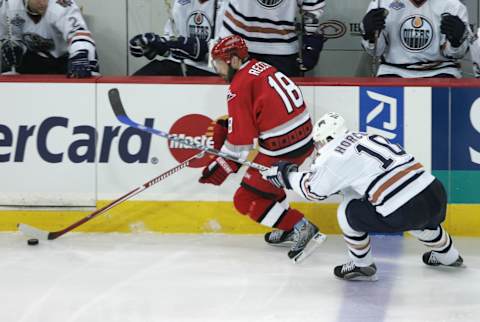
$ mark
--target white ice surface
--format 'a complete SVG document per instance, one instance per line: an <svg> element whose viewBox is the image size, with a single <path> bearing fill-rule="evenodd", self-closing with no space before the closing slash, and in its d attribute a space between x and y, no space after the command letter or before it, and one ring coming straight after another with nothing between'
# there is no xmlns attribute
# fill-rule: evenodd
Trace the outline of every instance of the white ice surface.
<svg viewBox="0 0 480 322"><path fill-rule="evenodd" d="M260 235L235 236L231 235L90 234L68 234L54 241L42 242L37 246L27 246L25 237L19 234L0 234L0 322L110 322L209 321L375 322L379 321L438 322L480 322L480 239L456 237L455 241L465 260L467 269L434 269L426 266L420 261L424 248L412 238L390 237L373 237L374 253L379 271L379 282L347 282L335 279L332 272L334 266L343 263L347 259L343 241L339 236L332 236L305 262L295 265L286 256L287 249L267 246Z"/></svg>

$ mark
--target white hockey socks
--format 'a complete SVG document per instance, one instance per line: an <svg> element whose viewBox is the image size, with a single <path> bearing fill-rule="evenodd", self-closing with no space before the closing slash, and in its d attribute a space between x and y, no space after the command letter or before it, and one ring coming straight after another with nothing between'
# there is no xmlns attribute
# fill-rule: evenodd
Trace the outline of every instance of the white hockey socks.
<svg viewBox="0 0 480 322"><path fill-rule="evenodd" d="M344 239L347 244L349 256L357 267L365 267L370 266L373 262L373 258L371 250L370 239L369 235L366 233L358 236L352 236L344 234Z"/></svg>
<svg viewBox="0 0 480 322"><path fill-rule="evenodd" d="M449 265L453 263L458 259L459 255L458 250L454 247L453 242L450 236L446 230L445 230L440 226L433 230L418 230L410 231L410 233L418 239L422 243L433 251L440 262L445 265Z"/></svg>

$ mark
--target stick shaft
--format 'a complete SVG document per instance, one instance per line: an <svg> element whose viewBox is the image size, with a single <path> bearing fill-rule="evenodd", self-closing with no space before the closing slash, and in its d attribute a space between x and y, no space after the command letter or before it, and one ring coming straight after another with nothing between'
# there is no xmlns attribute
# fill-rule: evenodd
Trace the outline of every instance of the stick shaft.
<svg viewBox="0 0 480 322"><path fill-rule="evenodd" d="M96 217L104 213L145 190L184 168L188 166L191 161L201 156L202 152L201 152L184 161L171 169L152 179L146 182L142 185L132 190L92 213L67 227L61 230L47 233L33 227L23 224L19 224L18 226L20 230L27 234L44 239L43 236L47 236L45 239L51 240L55 239L76 228Z"/></svg>

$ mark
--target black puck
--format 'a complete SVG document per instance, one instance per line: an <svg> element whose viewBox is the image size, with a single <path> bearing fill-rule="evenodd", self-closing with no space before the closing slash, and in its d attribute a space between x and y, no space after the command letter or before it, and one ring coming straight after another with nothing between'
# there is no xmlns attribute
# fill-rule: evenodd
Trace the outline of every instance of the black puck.
<svg viewBox="0 0 480 322"><path fill-rule="evenodd" d="M28 245L34 246L32 245L37 245L39 242L39 240L37 239L30 239L27 241Z"/></svg>

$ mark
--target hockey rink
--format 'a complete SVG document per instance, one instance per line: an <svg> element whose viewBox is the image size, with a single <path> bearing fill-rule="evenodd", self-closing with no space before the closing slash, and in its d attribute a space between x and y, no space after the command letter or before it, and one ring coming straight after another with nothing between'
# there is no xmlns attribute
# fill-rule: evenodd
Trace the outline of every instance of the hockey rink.
<svg viewBox="0 0 480 322"><path fill-rule="evenodd" d="M466 268L456 269L427 267L420 261L424 248L412 238L374 236L373 248L378 268L379 282L348 282L335 279L332 272L334 265L344 263L346 252L341 236L330 236L320 249L304 262L296 265L287 258L286 249L265 245L261 235L167 235L143 233L137 234L68 234L56 240L28 247L26 237L18 233L1 233L0 238L0 302L2 306L0 322L117 322L206 321L376 322L380 321L397 322L401 321L420 322L480 321L480 238L455 238L455 242L465 261Z"/></svg>

